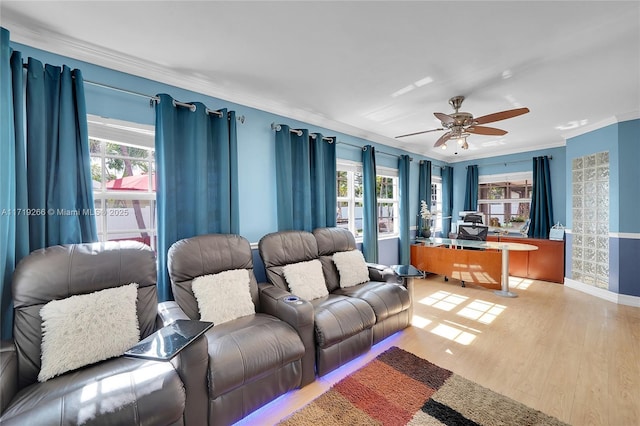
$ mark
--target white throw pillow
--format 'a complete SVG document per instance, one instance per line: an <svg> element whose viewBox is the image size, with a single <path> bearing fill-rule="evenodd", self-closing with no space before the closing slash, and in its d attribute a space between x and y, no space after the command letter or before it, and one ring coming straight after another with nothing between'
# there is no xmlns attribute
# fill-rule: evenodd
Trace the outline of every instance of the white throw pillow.
<svg viewBox="0 0 640 426"><path fill-rule="evenodd" d="M333 255L333 260L338 270L340 277L340 287L343 288L349 287L369 281L369 272L363 254L358 250L349 250L351 251L338 252Z"/></svg>
<svg viewBox="0 0 640 426"><path fill-rule="evenodd" d="M318 298L323 297L328 295L328 290L326 286L321 261L315 258L314 260L290 264L283 267L283 272L291 293L305 300L312 300Z"/></svg>
<svg viewBox="0 0 640 426"><path fill-rule="evenodd" d="M212 322L216 325L241 317L254 314L255 309L250 292L250 279L249 272L245 269L224 271L216 274L201 276L193 280L192 289L197 301L201 320Z"/></svg>
<svg viewBox="0 0 640 426"><path fill-rule="evenodd" d="M40 311L43 335L41 354L41 368L37 379L42 382L68 371L114 357L120 356L140 340L139 327L136 308L138 284L132 283L121 287L111 288L84 295L76 295L65 299L52 301L44 305Z"/></svg>

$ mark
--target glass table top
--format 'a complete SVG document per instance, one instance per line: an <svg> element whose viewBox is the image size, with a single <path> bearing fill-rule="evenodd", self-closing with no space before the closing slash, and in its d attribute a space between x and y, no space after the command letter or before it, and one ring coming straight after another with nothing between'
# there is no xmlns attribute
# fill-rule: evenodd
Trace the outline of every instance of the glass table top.
<svg viewBox="0 0 640 426"><path fill-rule="evenodd" d="M416 244L420 245L437 247L438 246L452 246L464 248L491 249L499 250L522 251L529 251L538 250L538 247L534 245L522 243L506 242L484 241L478 241L457 239L441 238L432 237L427 239L420 239L416 240Z"/></svg>
<svg viewBox="0 0 640 426"><path fill-rule="evenodd" d="M391 267L398 276L403 277L412 277L423 276L423 272L411 265L391 265Z"/></svg>

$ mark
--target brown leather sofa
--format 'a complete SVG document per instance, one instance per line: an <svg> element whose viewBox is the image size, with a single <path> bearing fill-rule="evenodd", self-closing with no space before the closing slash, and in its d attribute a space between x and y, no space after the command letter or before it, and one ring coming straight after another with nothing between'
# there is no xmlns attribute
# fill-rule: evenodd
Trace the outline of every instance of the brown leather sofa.
<svg viewBox="0 0 640 426"><path fill-rule="evenodd" d="M317 259L321 261L326 285L329 292L327 296L311 300L314 310L314 323L316 354L316 371L320 377L369 350L373 344L408 325L411 302L406 288L397 284L396 278L390 270L377 267L370 268L370 277L375 280L347 289L340 289L339 284L338 272L332 262L332 254L338 251L352 250L356 248L354 238L349 231L338 228L317 229L314 233L302 231L282 231L266 235L259 241L259 252L265 266L267 278L275 286L286 291L290 290L283 271L285 266ZM393 283L378 281L390 279Z"/></svg>
<svg viewBox="0 0 640 426"><path fill-rule="evenodd" d="M198 339L169 362L151 361L122 356L95 363L57 376L43 382L37 380L41 367L42 342L43 338L41 308L50 301L59 300L134 283L138 284L136 306L140 338L146 337L163 325L174 321L172 301L161 304L162 318L158 317L155 256L149 247L137 242L127 241L57 246L35 251L20 262L15 272L12 285L14 310L14 341L2 341L0 385L0 425L72 425L76 424L161 425L205 424L207 417L206 379L207 359L207 346L204 338Z"/></svg>
<svg viewBox="0 0 640 426"><path fill-rule="evenodd" d="M257 284L253 271L253 262L251 249L247 240L237 235L211 234L189 238L176 242L168 251L168 267L174 297L183 312L184 318L200 319L198 300L194 295L193 282L198 277L229 271L245 269L249 272L251 298L255 307L255 314L244 316L215 325L206 332L209 356L208 383L208 398L209 424L222 425L230 424L244 417L261 406L291 390L309 383L315 379L313 367L314 344L313 339L313 311L310 303L291 299L289 293L268 284Z"/></svg>

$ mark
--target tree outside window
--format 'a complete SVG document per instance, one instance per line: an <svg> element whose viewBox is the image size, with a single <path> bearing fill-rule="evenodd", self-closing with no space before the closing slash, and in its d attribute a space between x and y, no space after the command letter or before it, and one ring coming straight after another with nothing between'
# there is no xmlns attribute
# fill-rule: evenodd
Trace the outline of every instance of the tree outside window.
<svg viewBox="0 0 640 426"><path fill-rule="evenodd" d="M96 220L99 236L102 241L110 240L133 239L155 247L155 159L153 149L133 146L116 142L90 138L91 167L94 190Z"/></svg>

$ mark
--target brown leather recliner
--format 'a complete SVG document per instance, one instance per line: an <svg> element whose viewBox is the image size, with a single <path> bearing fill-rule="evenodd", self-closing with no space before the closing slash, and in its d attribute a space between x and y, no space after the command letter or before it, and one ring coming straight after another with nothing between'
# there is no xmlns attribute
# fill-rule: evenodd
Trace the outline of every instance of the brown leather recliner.
<svg viewBox="0 0 640 426"><path fill-rule="evenodd" d="M358 298L366 301L374 310L376 317L376 322L373 328L373 345L389 336L407 327L410 323L412 313L410 295L406 287L399 284L397 278L391 269L371 264L369 268L369 277L371 281L346 288L340 288L340 275L331 257L336 253L353 250L357 250L355 239L352 233L346 229L337 227L315 228L313 234L317 241L319 256L322 264L327 286L331 293Z"/></svg>
<svg viewBox="0 0 640 426"><path fill-rule="evenodd" d="M14 309L14 341L3 341L1 350L0 401L0 425L72 425L76 424L181 425L186 424L199 425L206 422L206 379L207 358L205 338L199 338L169 362L143 360L122 356L95 363L57 376L41 383L37 379L41 366L42 340L43 336L40 310L48 302L134 283L138 283L136 309L141 339L151 334L160 326L175 321L171 314L174 301L162 304L163 318L159 318L156 291L156 257L149 247L137 242L125 241L101 243L55 246L35 251L20 262L14 274L12 285Z"/></svg>
<svg viewBox="0 0 640 426"><path fill-rule="evenodd" d="M311 300L314 310L314 323L316 354L316 372L321 376L337 368L369 350L372 345L372 328L376 321L374 310L365 300L331 292L326 296ZM268 280L275 286L289 292L289 288L282 269L287 265L319 259L318 246L313 233L302 231L282 231L266 235L259 241L259 252L265 266Z"/></svg>
<svg viewBox="0 0 640 426"><path fill-rule="evenodd" d="M193 280L198 277L232 270L245 269L249 272L251 297L255 306L255 314L240 317L214 326L206 332L209 356L208 387L209 424L226 425L239 420L258 408L290 390L306 385L315 379L313 367L313 309L308 302L290 300L290 294L267 284L258 285L253 272L253 260L250 245L246 239L237 235L211 234L189 238L176 242L168 251L168 268L175 300L184 312L185 318L200 319L200 310L192 288Z"/></svg>

